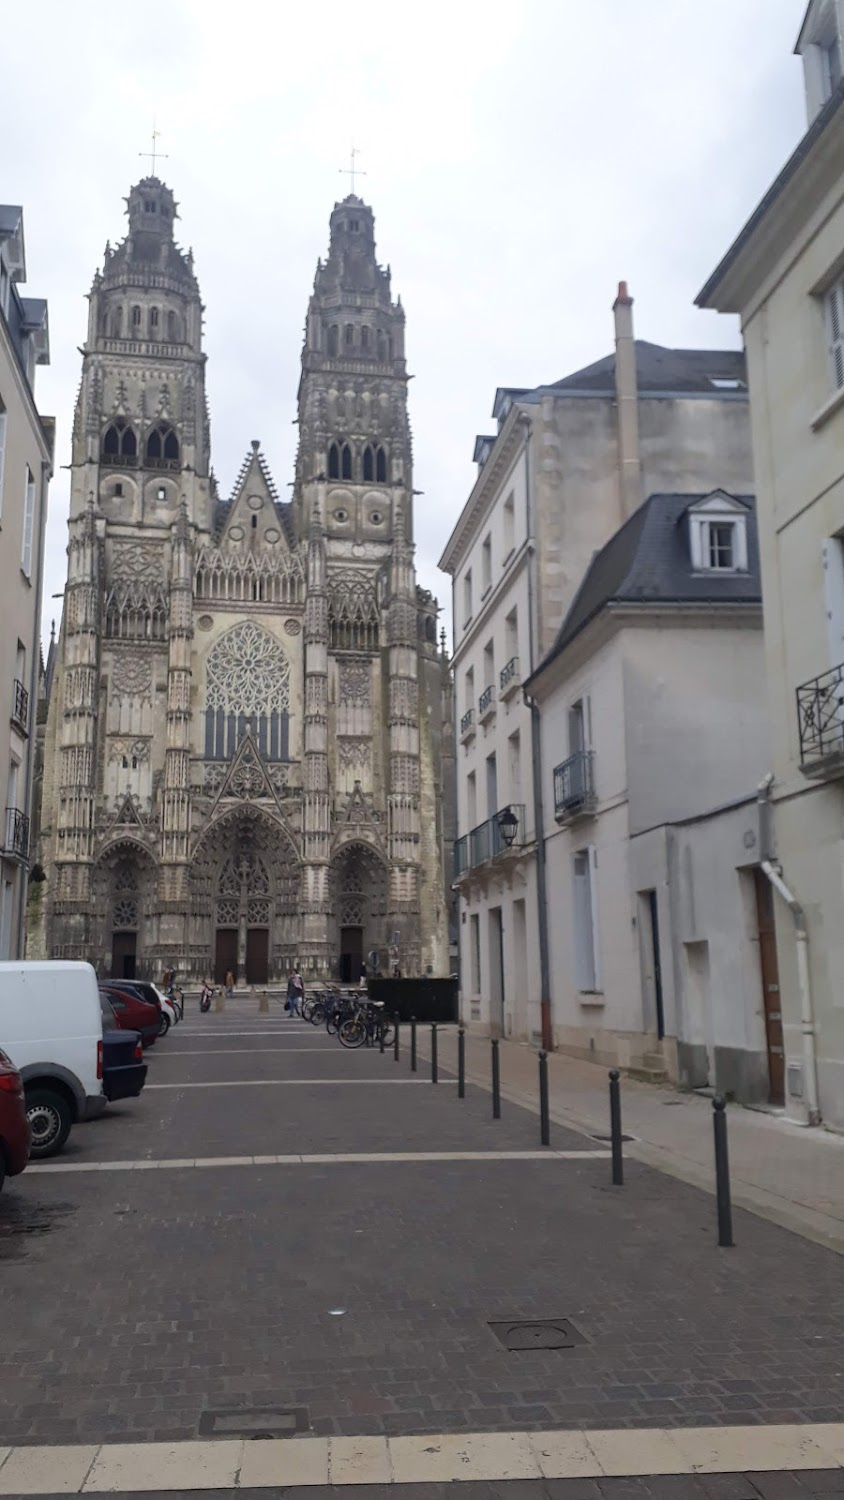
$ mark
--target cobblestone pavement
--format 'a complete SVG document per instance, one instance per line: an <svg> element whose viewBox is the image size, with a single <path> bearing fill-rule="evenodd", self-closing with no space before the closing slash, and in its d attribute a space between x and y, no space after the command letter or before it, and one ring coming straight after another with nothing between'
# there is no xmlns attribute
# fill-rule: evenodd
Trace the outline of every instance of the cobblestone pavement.
<svg viewBox="0 0 844 1500"><path fill-rule="evenodd" d="M736 1214L736 1249L716 1249L711 1196L632 1162L624 1189L612 1189L606 1160L512 1161L490 1160L178 1168L165 1172L30 1172L8 1184L0 1200L0 1444L194 1439L204 1412L235 1407L302 1407L315 1434L412 1433L839 1421L842 1415L844 1306L840 1257L748 1214ZM300 1023L229 1012L189 1019L150 1053L149 1083L163 1086L73 1132L65 1164L334 1151L468 1150L509 1151L538 1147L537 1118L506 1103L502 1121L491 1121L489 1096L472 1088L461 1101L453 1082L412 1081L407 1057L343 1051L336 1041ZM833 1492L836 1480L812 1475L521 1482L517 1490L555 1497L714 1495L774 1499ZM490 1322L570 1319L584 1339L575 1348L505 1350L489 1328ZM555 1127L551 1144L562 1150L596 1146L582 1135ZM468 1486L482 1493L517 1497L513 1484ZM238 1081L239 1087L181 1087Z"/></svg>

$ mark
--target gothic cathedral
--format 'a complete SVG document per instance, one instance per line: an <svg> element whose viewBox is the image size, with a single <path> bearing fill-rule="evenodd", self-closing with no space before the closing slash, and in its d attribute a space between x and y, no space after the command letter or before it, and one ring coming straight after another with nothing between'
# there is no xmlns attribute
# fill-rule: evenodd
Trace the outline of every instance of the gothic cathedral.
<svg viewBox="0 0 844 1500"><path fill-rule="evenodd" d="M353 194L332 210L328 259L318 264L307 316L298 399L299 446L291 502L281 501L257 441L249 449L229 501L219 499L211 463L200 294L191 257L174 242L175 201L167 185L151 176L130 190L127 234L94 277L73 434L67 584L45 737L41 840L47 879L43 948L48 956L89 959L103 975L151 974L173 965L185 979L233 971L242 983L273 983L298 962L307 976L356 981L367 961L381 973L446 974L449 965L447 847L454 769L450 668L436 637L437 602L415 584L412 465L402 307L376 257L373 212Z"/></svg>

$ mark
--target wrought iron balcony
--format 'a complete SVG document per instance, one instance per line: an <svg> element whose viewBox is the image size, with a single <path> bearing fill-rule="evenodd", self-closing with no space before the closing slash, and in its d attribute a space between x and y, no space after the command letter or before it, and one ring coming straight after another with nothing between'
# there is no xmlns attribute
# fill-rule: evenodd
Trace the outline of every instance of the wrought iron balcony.
<svg viewBox="0 0 844 1500"><path fill-rule="evenodd" d="M475 733L475 713L472 707L462 717L460 723L460 738L462 743L466 743Z"/></svg>
<svg viewBox="0 0 844 1500"><path fill-rule="evenodd" d="M29 817L20 810L14 807L7 807L6 812L6 824L4 848L3 852L8 856L24 861L28 858L29 844L29 832L30 822Z"/></svg>
<svg viewBox="0 0 844 1500"><path fill-rule="evenodd" d="M519 657L514 655L501 670L499 676L499 697L505 701L515 693L521 683Z"/></svg>
<svg viewBox="0 0 844 1500"><path fill-rule="evenodd" d="M844 665L840 665L796 688L801 769L806 777L819 778L844 772Z"/></svg>
<svg viewBox="0 0 844 1500"><path fill-rule="evenodd" d="M23 733L27 733L29 709L29 695L21 680L15 679L13 686L12 721Z"/></svg>
<svg viewBox="0 0 844 1500"><path fill-rule="evenodd" d="M521 848L525 843L525 808L523 804L510 804L457 840L454 846L455 877L459 877L470 870L485 864L513 848Z"/></svg>
<svg viewBox="0 0 844 1500"><path fill-rule="evenodd" d="M495 712L496 706L494 684L489 684L480 696L478 706L479 718L482 724Z"/></svg>
<svg viewBox="0 0 844 1500"><path fill-rule="evenodd" d="M594 751L578 751L554 768L554 785L555 817L558 822L572 821L577 817L590 814L594 810L596 799L594 784Z"/></svg>

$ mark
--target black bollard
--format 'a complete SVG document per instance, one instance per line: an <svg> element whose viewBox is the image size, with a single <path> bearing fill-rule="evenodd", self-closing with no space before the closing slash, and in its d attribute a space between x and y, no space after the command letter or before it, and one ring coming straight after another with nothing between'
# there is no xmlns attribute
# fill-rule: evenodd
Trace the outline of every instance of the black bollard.
<svg viewBox="0 0 844 1500"><path fill-rule="evenodd" d="M717 1095L713 1100L713 1115L718 1231L718 1247L734 1247L732 1223L726 1109L726 1102L723 1096Z"/></svg>
<svg viewBox="0 0 844 1500"><path fill-rule="evenodd" d="M612 1161L612 1185L622 1186L624 1181L623 1167L620 1075L618 1070L610 1070L609 1077L610 1112Z"/></svg>
<svg viewBox="0 0 844 1500"><path fill-rule="evenodd" d="M394 1060L399 1062L400 1048L400 1019L399 1014L397 1011L394 1015Z"/></svg>
<svg viewBox="0 0 844 1500"><path fill-rule="evenodd" d="M465 1098L465 1029L461 1026L458 1031L458 1098Z"/></svg>
<svg viewBox="0 0 844 1500"><path fill-rule="evenodd" d="M547 1055L544 1049L539 1051L539 1090L540 1108L541 1142L542 1146L550 1146L550 1128Z"/></svg>
<svg viewBox="0 0 844 1500"><path fill-rule="evenodd" d="M492 1073L492 1107L493 1119L501 1119L500 1076L499 1040L495 1037L491 1043Z"/></svg>
<svg viewBox="0 0 844 1500"><path fill-rule="evenodd" d="M411 1038L410 1061L411 1071L417 1072L417 1044L416 1019L413 1015L410 1020L411 1032Z"/></svg>
<svg viewBox="0 0 844 1500"><path fill-rule="evenodd" d="M431 1080L434 1084L438 1083L438 1029L436 1024L432 1024L431 1029Z"/></svg>

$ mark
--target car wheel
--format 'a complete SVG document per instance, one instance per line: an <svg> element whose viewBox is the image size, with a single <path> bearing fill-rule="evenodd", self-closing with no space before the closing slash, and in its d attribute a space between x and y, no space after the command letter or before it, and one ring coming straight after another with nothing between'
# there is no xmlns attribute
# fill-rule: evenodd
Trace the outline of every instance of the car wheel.
<svg viewBox="0 0 844 1500"><path fill-rule="evenodd" d="M1 1144L0 1147L0 1192L2 1192L6 1174L6 1164L5 1153Z"/></svg>
<svg viewBox="0 0 844 1500"><path fill-rule="evenodd" d="M162 1011L160 1019L159 1035L163 1036L166 1035L170 1028L171 1023L170 1018L166 1013Z"/></svg>
<svg viewBox="0 0 844 1500"><path fill-rule="evenodd" d="M58 1153L64 1145L70 1132L72 1121L71 1109L63 1096L46 1089L27 1091L25 1100L26 1110L32 1133L30 1155L33 1159L48 1157Z"/></svg>

